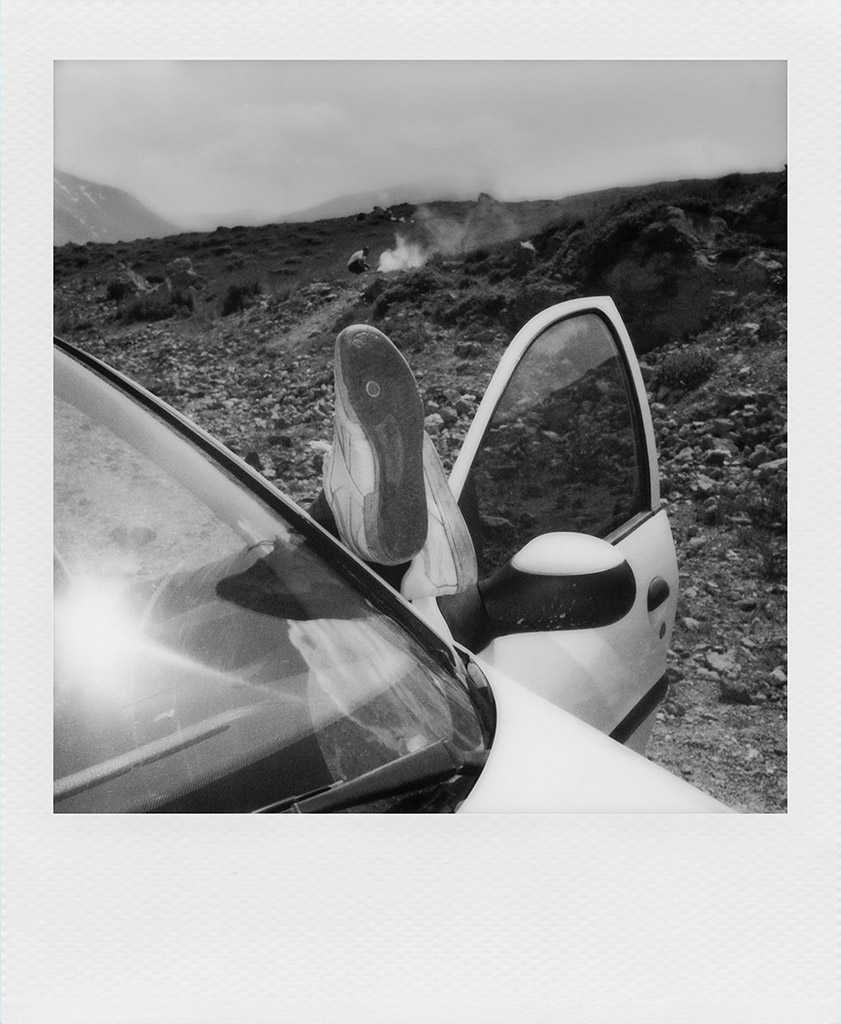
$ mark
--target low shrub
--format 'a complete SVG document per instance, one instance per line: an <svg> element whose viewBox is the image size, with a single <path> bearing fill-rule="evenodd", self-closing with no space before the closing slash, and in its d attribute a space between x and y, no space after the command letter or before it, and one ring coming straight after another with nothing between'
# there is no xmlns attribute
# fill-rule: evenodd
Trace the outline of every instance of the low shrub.
<svg viewBox="0 0 841 1024"><path fill-rule="evenodd" d="M478 248L466 254L464 261L465 265L472 268L477 264L484 262L489 257L489 251L485 248Z"/></svg>
<svg viewBox="0 0 841 1024"><path fill-rule="evenodd" d="M118 279L113 279L107 283L105 296L107 300L112 301L121 302L125 297L133 292L132 286L126 281Z"/></svg>
<svg viewBox="0 0 841 1024"><path fill-rule="evenodd" d="M423 352L434 339L434 335L422 320L409 320L401 319L400 323L392 325L389 321L384 325L386 333L397 347L402 351L417 353Z"/></svg>
<svg viewBox="0 0 841 1024"><path fill-rule="evenodd" d="M389 289L389 285L386 278L382 276L376 276L373 281L364 288L361 297L363 301L369 304L373 302Z"/></svg>
<svg viewBox="0 0 841 1024"><path fill-rule="evenodd" d="M713 354L701 346L693 346L667 354L660 368L656 380L656 385L672 388L690 389L696 387L708 379L715 370L717 362Z"/></svg>
<svg viewBox="0 0 841 1024"><path fill-rule="evenodd" d="M504 292L485 285L475 289L456 301L452 301L448 297L446 304L440 304L436 310L436 317L442 324L465 327L472 322L486 324L500 324L508 305L508 299Z"/></svg>
<svg viewBox="0 0 841 1024"><path fill-rule="evenodd" d="M382 317L386 315L391 307L405 303L417 308L425 304L426 300L449 287L441 272L434 267L427 265L419 268L402 272L398 278L384 287L378 287L379 282L375 282L365 290L364 297L373 302L373 311L375 316Z"/></svg>
<svg viewBox="0 0 841 1024"><path fill-rule="evenodd" d="M750 518L755 529L782 535L787 532L787 473L782 473L777 476L771 477L760 486L746 488L736 503L737 510L746 512Z"/></svg>
<svg viewBox="0 0 841 1024"><path fill-rule="evenodd" d="M57 336L68 338L72 337L76 331L82 331L88 329L92 326L90 319L81 314L73 304L57 298L54 308L54 332Z"/></svg>
<svg viewBox="0 0 841 1024"><path fill-rule="evenodd" d="M137 322L151 322L169 319L176 316L189 316L193 310L193 301L191 296L172 293L165 289L160 288L152 292L139 294L119 307L118 318L126 323Z"/></svg>
<svg viewBox="0 0 841 1024"><path fill-rule="evenodd" d="M742 174L738 172L734 172L723 176L717 180L716 185L717 191L720 197L727 199L742 191L744 187L744 179Z"/></svg>
<svg viewBox="0 0 841 1024"><path fill-rule="evenodd" d="M681 197L679 201L679 207L686 212L699 214L703 216L711 216L715 208L713 203L707 198L695 195L691 195L687 197Z"/></svg>
<svg viewBox="0 0 841 1024"><path fill-rule="evenodd" d="M771 530L754 524L749 527L740 528L735 535L738 545L756 556L759 576L768 583L782 583L786 582L788 566L787 546L784 532L777 523Z"/></svg>
<svg viewBox="0 0 841 1024"><path fill-rule="evenodd" d="M261 289L259 281L248 284L233 284L228 287L221 305L221 315L224 317L243 310L250 305L254 297L260 293Z"/></svg>
<svg viewBox="0 0 841 1024"><path fill-rule="evenodd" d="M524 283L515 295L507 311L505 326L512 331L516 331L535 315L553 305L575 296L575 291L563 285L538 282Z"/></svg>
<svg viewBox="0 0 841 1024"><path fill-rule="evenodd" d="M282 310L285 306L293 297L296 290L292 283L276 285L267 298L265 307L267 312L271 314L275 314Z"/></svg>

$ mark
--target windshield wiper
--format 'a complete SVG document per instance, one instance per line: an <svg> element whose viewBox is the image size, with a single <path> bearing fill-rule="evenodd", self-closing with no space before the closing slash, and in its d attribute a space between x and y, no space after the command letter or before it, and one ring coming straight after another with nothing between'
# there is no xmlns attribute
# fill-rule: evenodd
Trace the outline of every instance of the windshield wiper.
<svg viewBox="0 0 841 1024"><path fill-rule="evenodd" d="M146 744L135 750L58 779L54 783L54 802L59 802L107 782L138 768L143 767L182 751L228 730L234 721L252 714L254 710L251 706L228 711L195 725L180 729L177 733Z"/></svg>
<svg viewBox="0 0 841 1024"><path fill-rule="evenodd" d="M339 811L395 796L413 792L456 777L479 776L489 754L489 750L458 752L448 741L442 740L421 750L408 754L349 781L339 781L331 785L289 797L260 809L257 813L276 813L286 811L297 813L315 813Z"/></svg>

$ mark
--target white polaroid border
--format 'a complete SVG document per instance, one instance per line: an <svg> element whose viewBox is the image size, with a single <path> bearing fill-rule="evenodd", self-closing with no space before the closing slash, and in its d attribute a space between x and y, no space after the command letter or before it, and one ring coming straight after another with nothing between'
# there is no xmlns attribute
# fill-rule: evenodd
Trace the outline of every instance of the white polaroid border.
<svg viewBox="0 0 841 1024"><path fill-rule="evenodd" d="M574 1022L578 1024L835 1024L839 1019L837 955L838 755L838 356L839 12L831 0L598 2L405 0L398 6L370 0L108 0L4 0L2 11L2 696L3 1018L6 1024L212 1024L274 1022ZM777 816L502 815L439 819L52 816L49 779L52 754L51 547L52 77L55 59L201 58L460 59L780 59L788 61L790 96L790 380L791 416L790 811Z"/></svg>

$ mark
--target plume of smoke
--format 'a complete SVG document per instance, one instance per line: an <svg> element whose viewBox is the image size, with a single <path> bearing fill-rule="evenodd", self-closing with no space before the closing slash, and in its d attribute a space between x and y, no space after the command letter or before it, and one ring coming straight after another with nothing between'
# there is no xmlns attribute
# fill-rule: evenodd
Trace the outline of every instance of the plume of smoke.
<svg viewBox="0 0 841 1024"><path fill-rule="evenodd" d="M503 204L483 193L465 218L447 216L429 206L422 206L417 209L412 222L417 240L411 240L400 234L395 235L395 248L381 253L378 268L382 273L411 269L422 266L434 253L448 257L456 257L476 248L512 240L522 233L523 225L517 216Z"/></svg>
<svg viewBox="0 0 841 1024"><path fill-rule="evenodd" d="M522 233L523 226L519 218L504 205L484 193L464 218L447 217L427 206L421 207L414 215L427 241L427 248L434 252L439 252L445 256L456 256L479 247L501 243L515 238Z"/></svg>
<svg viewBox="0 0 841 1024"><path fill-rule="evenodd" d="M468 232L468 226L466 221L444 216L427 206L423 206L416 211L415 218L427 242L427 248L432 252L439 253L449 257L457 255L465 251Z"/></svg>
<svg viewBox="0 0 841 1024"><path fill-rule="evenodd" d="M412 269L422 266L426 261L429 255L420 244L408 241L404 236L397 234L395 238L395 245L393 249L382 252L379 259L378 272L391 272Z"/></svg>

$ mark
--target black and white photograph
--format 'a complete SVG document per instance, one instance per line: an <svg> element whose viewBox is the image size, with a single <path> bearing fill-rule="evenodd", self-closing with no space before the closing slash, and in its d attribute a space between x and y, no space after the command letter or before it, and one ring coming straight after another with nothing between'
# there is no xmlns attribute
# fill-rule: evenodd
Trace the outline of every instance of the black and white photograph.
<svg viewBox="0 0 841 1024"><path fill-rule="evenodd" d="M837 475L838 293L838 13L824 3L665 5L503 3L495 10L411 0L398 13L374 4L118 1L106 12L76 0L8 2L3 17L2 665L3 1015L12 1024L221 1024L228 1021L574 1021L578 1024L835 1024L841 1018L834 868L838 855Z"/></svg>
<svg viewBox="0 0 841 1024"><path fill-rule="evenodd" d="M787 274L786 71L785 61L65 61L55 65L55 512L56 640L54 798L56 812L786 811ZM88 357L95 356L168 404L162 407ZM338 543L300 521L302 508ZM197 435L179 413L219 442ZM345 550L373 569L364 575Z"/></svg>

